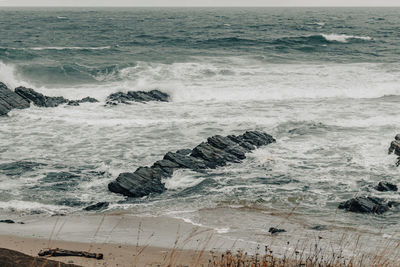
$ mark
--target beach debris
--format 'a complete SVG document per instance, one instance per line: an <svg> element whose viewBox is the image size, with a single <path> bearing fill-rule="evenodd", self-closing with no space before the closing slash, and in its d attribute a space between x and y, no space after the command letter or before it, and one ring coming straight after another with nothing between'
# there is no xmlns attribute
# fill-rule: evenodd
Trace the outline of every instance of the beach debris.
<svg viewBox="0 0 400 267"><path fill-rule="evenodd" d="M114 93L108 96L106 100L106 105L116 105L120 103L126 104L130 104L130 102L146 102L153 101L168 102L169 100L169 95L165 93L158 90L153 90L149 91L128 91L127 93L119 92Z"/></svg>
<svg viewBox="0 0 400 267"><path fill-rule="evenodd" d="M374 188L378 191L384 192L389 191L398 191L398 189L397 185L384 181L382 181Z"/></svg>
<svg viewBox="0 0 400 267"><path fill-rule="evenodd" d="M396 166L399 166L400 164L400 134L398 134L395 136L395 140L391 142L388 152L388 154L392 154L393 153L398 156Z"/></svg>
<svg viewBox="0 0 400 267"><path fill-rule="evenodd" d="M257 131L248 131L243 134L238 136L231 135L225 137L218 135L208 138L206 142L201 143L192 150L180 150L166 153L162 160L157 161L150 167L139 167L134 173L121 173L114 182L109 183L108 188L111 192L122 194L129 197L141 197L146 196L152 193L163 193L166 189L161 179L171 177L175 169L189 169L195 171L207 169L214 169L221 166L225 166L228 163L237 163L246 158L245 153L249 152L259 147L273 143L275 140L271 135Z"/></svg>
<svg viewBox="0 0 400 267"><path fill-rule="evenodd" d="M56 248L54 249L44 249L39 252L38 255L42 257L44 256L55 257L61 257L70 256L79 257L92 258L100 260L104 258L102 253L94 253L82 251L73 251Z"/></svg>
<svg viewBox="0 0 400 267"><path fill-rule="evenodd" d="M272 234L280 233L285 232L287 231L284 229L282 229L271 227L268 232Z"/></svg>
<svg viewBox="0 0 400 267"><path fill-rule="evenodd" d="M44 266L49 267L78 267L78 265L70 264L56 261L47 259L48 258L33 257L29 255L24 254L20 252L4 248L0 248L0 266L5 267L16 267L16 266L20 267L24 266L35 267L40 267Z"/></svg>
<svg viewBox="0 0 400 267"><path fill-rule="evenodd" d="M84 210L87 211L96 211L108 208L109 204L109 202L101 202L85 207Z"/></svg>
<svg viewBox="0 0 400 267"><path fill-rule="evenodd" d="M30 106L29 102L8 88L5 84L0 82L0 116L5 115L10 111L13 109L22 109L29 108Z"/></svg>
<svg viewBox="0 0 400 267"><path fill-rule="evenodd" d="M382 198L367 196L359 196L346 201L341 203L340 204L338 208L341 209L352 212L361 213L381 214L390 210L393 206L397 206L398 202L389 201L389 202Z"/></svg>

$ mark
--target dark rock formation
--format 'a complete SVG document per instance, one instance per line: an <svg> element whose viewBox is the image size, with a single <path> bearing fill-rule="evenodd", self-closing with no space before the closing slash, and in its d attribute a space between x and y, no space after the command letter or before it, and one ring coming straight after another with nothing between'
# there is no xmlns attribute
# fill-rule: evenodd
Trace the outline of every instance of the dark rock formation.
<svg viewBox="0 0 400 267"><path fill-rule="evenodd" d="M270 227L268 232L272 234L280 233L282 232L286 232L286 230L282 229L277 229L279 228Z"/></svg>
<svg viewBox="0 0 400 267"><path fill-rule="evenodd" d="M361 213L368 213L381 214L388 211L392 207L397 203L393 202L388 202L384 199L375 197L366 197L362 196L360 197L356 197L349 200L340 204L338 208L343 209L347 211Z"/></svg>
<svg viewBox="0 0 400 267"><path fill-rule="evenodd" d="M257 147L263 146L275 142L274 138L268 134L256 131L248 131L242 135L234 136L233 135L225 137L218 135L208 138L207 142L203 142L192 150L188 149L184 149L173 152L169 152L160 160L156 162L150 167L140 167L133 173L121 173L115 181L111 182L108 186L110 191L130 197L141 197L146 196L152 193L163 193L166 189L161 180L168 177L172 176L175 169L188 169L196 171L207 169L212 169L221 166L225 166L228 162L237 163L246 158L245 153L255 149Z"/></svg>
<svg viewBox="0 0 400 267"><path fill-rule="evenodd" d="M130 102L144 102L155 101L168 102L169 100L169 95L158 90L152 90L148 92L144 91L130 91L126 93L121 92L117 92L110 95L106 100L106 104L109 105L116 105L119 103L130 104Z"/></svg>
<svg viewBox="0 0 400 267"><path fill-rule="evenodd" d="M37 92L32 89L23 87L19 87L15 89L15 92L8 89L6 85L0 82L0 115L6 115L11 109L18 108L18 109L29 108L31 102L35 105L39 107L56 107L62 104L66 103L71 106L79 106L79 104L85 102L94 103L99 101L90 97L86 97L80 100L69 100L62 97L49 97Z"/></svg>
<svg viewBox="0 0 400 267"><path fill-rule="evenodd" d="M378 191L384 192L387 191L398 191L398 189L397 185L392 184L388 182L382 181L374 188Z"/></svg>
<svg viewBox="0 0 400 267"><path fill-rule="evenodd" d="M400 166L400 134L397 134L395 137L395 139L391 144L388 151L389 154L393 153L398 156L399 156L397 159L398 159L396 166Z"/></svg>
<svg viewBox="0 0 400 267"><path fill-rule="evenodd" d="M0 220L0 223L14 224L15 222L13 220L7 219L5 220Z"/></svg>
<svg viewBox="0 0 400 267"><path fill-rule="evenodd" d="M82 103L95 103L100 102L97 99L89 97L86 97L80 100L69 100L67 104L67 105L72 106L79 106L81 102Z"/></svg>
<svg viewBox="0 0 400 267"><path fill-rule="evenodd" d="M156 168L140 167L133 173L121 173L117 178L117 179L109 184L108 187L111 192L119 193L131 197L141 197L146 196L152 193L163 193L166 189L164 185L161 181L161 177L166 177L161 173L160 169Z"/></svg>
<svg viewBox="0 0 400 267"><path fill-rule="evenodd" d="M87 211L96 211L108 208L109 204L109 202L101 202L85 207L84 210Z"/></svg>
<svg viewBox="0 0 400 267"><path fill-rule="evenodd" d="M16 87L15 92L29 102L31 102L35 105L39 107L56 107L61 104L65 104L69 101L63 97L52 97L46 96L33 90L33 89L22 87Z"/></svg>
<svg viewBox="0 0 400 267"><path fill-rule="evenodd" d="M30 105L29 102L14 92L9 89L6 85L0 82L0 116L5 115L14 108L19 109L29 108Z"/></svg>

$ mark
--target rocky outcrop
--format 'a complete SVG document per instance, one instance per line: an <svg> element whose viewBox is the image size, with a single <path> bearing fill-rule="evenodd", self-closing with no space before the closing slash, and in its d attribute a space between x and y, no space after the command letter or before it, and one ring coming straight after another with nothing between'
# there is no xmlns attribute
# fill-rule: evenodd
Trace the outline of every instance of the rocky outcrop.
<svg viewBox="0 0 400 267"><path fill-rule="evenodd" d="M61 104L65 104L69 101L63 97L49 97L37 92L32 89L24 87L19 87L15 88L15 93L16 93L25 99L26 101L31 102L35 105L39 107L56 107Z"/></svg>
<svg viewBox="0 0 400 267"><path fill-rule="evenodd" d="M352 212L361 213L381 214L390 210L392 207L397 205L397 203L389 201L389 202L384 199L380 198L367 196L367 197L363 196L359 196L346 201L346 202L341 203L338 208L341 209Z"/></svg>
<svg viewBox="0 0 400 267"><path fill-rule="evenodd" d="M378 191L384 192L389 191L398 191L398 189L397 185L395 185L391 183L383 181L382 181L374 188Z"/></svg>
<svg viewBox="0 0 400 267"><path fill-rule="evenodd" d="M161 179L171 177L175 169L188 169L196 171L204 169L213 169L220 166L224 166L228 163L237 163L246 158L245 153L249 152L259 147L275 142L274 138L268 134L257 131L249 131L241 135L237 136L231 135L225 137L218 135L208 138L206 142L201 143L192 150L188 149L179 150L175 152L169 152L160 160L156 162L150 167L140 167L133 173L121 173L116 180L110 183L108 187L111 192L122 194L129 197L141 197L146 196L152 193L163 193L166 189Z"/></svg>
<svg viewBox="0 0 400 267"><path fill-rule="evenodd" d="M397 134L395 137L395 139L391 144L388 151L389 154L393 153L398 156L399 156L397 159L398 159L396 166L400 166L400 134Z"/></svg>
<svg viewBox="0 0 400 267"><path fill-rule="evenodd" d="M4 84L0 82L0 116L5 115L10 111L13 109L20 109L29 108L30 105L29 102L11 90Z"/></svg>
<svg viewBox="0 0 400 267"><path fill-rule="evenodd" d="M54 97L46 96L40 93L39 93L32 89L23 87L17 87L14 92L23 98L30 103L31 101L35 106L42 107L56 107L62 104L67 104L73 106L79 106L80 103L86 103L84 102L93 103L99 102L96 98L86 97L80 100L69 100L63 97Z"/></svg>
<svg viewBox="0 0 400 267"><path fill-rule="evenodd" d="M144 102L155 101L168 102L169 100L169 95L158 90L152 90L147 92L145 91L130 91L126 93L121 92L117 92L110 95L106 100L106 104L109 105L116 105L120 103L129 104L132 102Z"/></svg>

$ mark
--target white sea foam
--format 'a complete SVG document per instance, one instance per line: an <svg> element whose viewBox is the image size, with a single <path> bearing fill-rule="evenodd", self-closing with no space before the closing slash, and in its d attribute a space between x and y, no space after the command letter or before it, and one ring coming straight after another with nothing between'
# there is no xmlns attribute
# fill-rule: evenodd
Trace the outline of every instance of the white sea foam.
<svg viewBox="0 0 400 267"><path fill-rule="evenodd" d="M9 211L16 211L20 212L33 211L54 212L56 212L61 210L70 209L67 207L65 207L54 205L45 204L36 202L28 201L14 200L10 200L12 201L4 202L0 202L0 209L3 209Z"/></svg>
<svg viewBox="0 0 400 267"><path fill-rule="evenodd" d="M372 40L372 38L368 36L358 36L342 34L322 34L323 37L328 41L333 41L345 43L349 41L351 39L356 39L368 41Z"/></svg>
<svg viewBox="0 0 400 267"><path fill-rule="evenodd" d="M9 88L14 89L14 88L19 86L32 87L32 85L25 81L19 76L15 66L12 64L6 64L0 61L0 82L2 82L6 84Z"/></svg>
<svg viewBox="0 0 400 267"><path fill-rule="evenodd" d="M203 178L197 178L193 176L193 172L185 170L178 170L176 171L175 171L172 177L164 180L166 188L171 189L180 189L185 188L192 187L198 184L205 179Z"/></svg>

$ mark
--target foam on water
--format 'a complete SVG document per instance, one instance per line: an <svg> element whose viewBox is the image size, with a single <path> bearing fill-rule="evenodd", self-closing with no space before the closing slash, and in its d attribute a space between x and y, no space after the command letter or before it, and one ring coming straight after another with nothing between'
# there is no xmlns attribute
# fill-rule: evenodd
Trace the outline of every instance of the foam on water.
<svg viewBox="0 0 400 267"><path fill-rule="evenodd" d="M342 34L322 34L322 35L325 39L329 41L333 41L345 43L352 39L357 39L367 41L371 41L372 39L371 37L367 36L358 36Z"/></svg>

